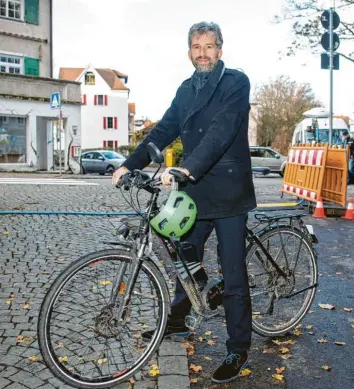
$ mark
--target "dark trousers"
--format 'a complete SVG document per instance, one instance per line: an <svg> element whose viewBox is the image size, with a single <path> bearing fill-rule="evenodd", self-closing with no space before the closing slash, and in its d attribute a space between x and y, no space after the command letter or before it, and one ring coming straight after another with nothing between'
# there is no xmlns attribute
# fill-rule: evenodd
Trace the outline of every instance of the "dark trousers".
<svg viewBox="0 0 354 389"><path fill-rule="evenodd" d="M182 239L196 245L199 255L199 260L203 260L204 247L205 243L215 227L220 251L220 259L225 282L224 301L224 306L226 317L227 330L229 337L226 343L228 352L238 353L250 349L252 326L252 315L247 270L245 260L245 236L246 230L247 214L227 218L210 220L197 220L193 229ZM172 303L171 314L172 317L185 317L189 312L191 308L191 304L179 280L177 280L175 297ZM198 272L194 275L197 281L202 281L207 277L203 270Z"/></svg>

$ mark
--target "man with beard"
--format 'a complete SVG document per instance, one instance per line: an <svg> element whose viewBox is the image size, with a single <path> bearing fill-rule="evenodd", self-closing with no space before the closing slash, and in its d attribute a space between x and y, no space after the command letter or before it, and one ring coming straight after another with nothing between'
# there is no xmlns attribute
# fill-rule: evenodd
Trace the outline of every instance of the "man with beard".
<svg viewBox="0 0 354 389"><path fill-rule="evenodd" d="M180 135L183 145L183 161L180 170L195 179L187 184L185 191L196 201L198 213L195 226L181 239L195 245L195 261L203 259L204 244L215 227L220 251L220 257L225 284L224 297L224 305L229 338L226 343L227 357L213 374L212 381L219 383L225 383L235 379L247 364L247 357L251 342L252 317L247 272L245 261L245 230L248 211L256 207L248 140L248 125L250 84L246 75L239 71L225 68L221 59L223 40L220 28L216 23L201 22L192 26L188 34L189 58L196 69L193 75L181 84L171 105L162 118L145 139L113 175L113 184L117 183L122 175L135 169L142 169L151 162L147 150L147 143L152 142L162 150ZM185 325L185 318L191 309L191 304L181 284L177 282L176 291L167 325L165 336L188 336L188 329ZM208 278L202 268L193 276L203 286ZM169 172L171 168L167 168L160 178L165 186L170 185L172 176ZM144 338L151 338L152 330L144 334Z"/></svg>

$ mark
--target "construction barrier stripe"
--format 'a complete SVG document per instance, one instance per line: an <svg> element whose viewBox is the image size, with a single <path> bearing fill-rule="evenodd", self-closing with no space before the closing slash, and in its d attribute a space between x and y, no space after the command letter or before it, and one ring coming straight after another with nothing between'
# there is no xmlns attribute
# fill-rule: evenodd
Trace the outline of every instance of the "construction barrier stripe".
<svg viewBox="0 0 354 389"><path fill-rule="evenodd" d="M296 195L301 196L315 200L317 199L317 197L316 192L301 188L302 187L291 186L293 185L284 184L283 187L284 190L288 192L290 192Z"/></svg>
<svg viewBox="0 0 354 389"><path fill-rule="evenodd" d="M310 149L312 150L291 149L289 153L288 162L292 163L296 163L305 165L318 166L322 166L324 151L325 150L316 150Z"/></svg>

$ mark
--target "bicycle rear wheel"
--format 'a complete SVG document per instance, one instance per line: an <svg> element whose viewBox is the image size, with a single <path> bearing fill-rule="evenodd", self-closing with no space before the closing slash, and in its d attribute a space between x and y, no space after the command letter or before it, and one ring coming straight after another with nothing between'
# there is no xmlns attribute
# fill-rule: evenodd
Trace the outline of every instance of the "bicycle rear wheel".
<svg viewBox="0 0 354 389"><path fill-rule="evenodd" d="M169 306L169 295L165 280L155 264L148 260L144 261L133 288L129 307L122 325L118 324L115 315L116 307L109 303L113 285L118 274L124 272L118 295L122 295L132 266L132 260L128 251L120 250L104 250L82 257L73 263L59 275L47 293L41 307L38 323L38 334L39 344L44 361L56 376L76 388L107 388L127 380L143 368L155 352L163 338ZM149 343L141 341L142 332L156 329Z"/></svg>
<svg viewBox="0 0 354 389"><path fill-rule="evenodd" d="M299 324L308 311L315 296L318 274L316 253L311 242L300 230L289 226L279 226L264 232L259 238L265 248L279 266L288 275L286 279L280 275L257 244L253 243L248 249L246 257L252 304L252 320L253 330L260 335L270 337L284 335Z"/></svg>

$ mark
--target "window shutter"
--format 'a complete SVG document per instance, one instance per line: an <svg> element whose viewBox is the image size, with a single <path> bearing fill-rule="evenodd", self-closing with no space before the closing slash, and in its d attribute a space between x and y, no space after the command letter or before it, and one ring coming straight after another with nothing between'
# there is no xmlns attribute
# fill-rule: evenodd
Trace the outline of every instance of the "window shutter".
<svg viewBox="0 0 354 389"><path fill-rule="evenodd" d="M86 105L87 101L86 94L85 94L83 95L82 96L82 104L85 105Z"/></svg>
<svg viewBox="0 0 354 389"><path fill-rule="evenodd" d="M103 148L106 148L107 146L107 141L103 141Z"/></svg>
<svg viewBox="0 0 354 389"><path fill-rule="evenodd" d="M35 58L25 57L24 60L25 71L25 75L39 76L39 59Z"/></svg>
<svg viewBox="0 0 354 389"><path fill-rule="evenodd" d="M94 95L94 105L97 105L97 95Z"/></svg>
<svg viewBox="0 0 354 389"><path fill-rule="evenodd" d="M114 129L117 129L118 127L118 118L116 117L114 117Z"/></svg>
<svg viewBox="0 0 354 389"><path fill-rule="evenodd" d="M105 116L103 119L103 128L106 129L107 127L107 119Z"/></svg>
<svg viewBox="0 0 354 389"><path fill-rule="evenodd" d="M27 23L39 25L39 0L25 0L25 4L24 21Z"/></svg>
<svg viewBox="0 0 354 389"><path fill-rule="evenodd" d="M107 107L108 103L108 96L106 95L104 95L104 105L106 105Z"/></svg>
<svg viewBox="0 0 354 389"><path fill-rule="evenodd" d="M116 140L115 139L114 144L115 149L119 148L118 147L118 141Z"/></svg>

